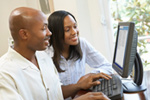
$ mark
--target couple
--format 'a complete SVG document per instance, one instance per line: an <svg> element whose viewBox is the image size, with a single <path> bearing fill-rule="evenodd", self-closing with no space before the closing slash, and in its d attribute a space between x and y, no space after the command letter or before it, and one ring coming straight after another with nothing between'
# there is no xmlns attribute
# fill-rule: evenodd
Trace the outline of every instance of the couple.
<svg viewBox="0 0 150 100"><path fill-rule="evenodd" d="M93 74L88 74L84 76L81 77L76 84L72 84L63 86L60 82L60 81L57 70L50 57L43 51L41 50L45 50L48 46L49 44L50 36L53 34L49 31L48 26L48 22L46 17L44 13L35 9L24 7L19 7L12 11L9 18L9 25L11 34L14 40L14 46L13 48L9 47L9 49L7 53L0 58L0 100L63 100L63 99L68 97L73 96L79 91L82 89L87 89L94 85L100 84L100 82L98 81L94 81L95 79L102 78L110 79L111 77L108 75L103 73ZM90 92L86 94L74 99L75 100L110 100L103 93L97 92Z"/></svg>

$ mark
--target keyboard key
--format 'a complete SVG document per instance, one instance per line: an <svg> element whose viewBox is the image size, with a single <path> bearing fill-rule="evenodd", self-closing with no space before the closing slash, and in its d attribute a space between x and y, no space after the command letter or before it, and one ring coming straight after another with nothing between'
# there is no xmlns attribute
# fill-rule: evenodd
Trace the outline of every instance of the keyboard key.
<svg viewBox="0 0 150 100"><path fill-rule="evenodd" d="M102 92L106 95L112 100L114 100L122 98L123 92L122 83L120 79L117 75L112 75L112 79L108 80L104 79L100 79L101 84L96 86L94 86L92 91L95 92Z"/></svg>

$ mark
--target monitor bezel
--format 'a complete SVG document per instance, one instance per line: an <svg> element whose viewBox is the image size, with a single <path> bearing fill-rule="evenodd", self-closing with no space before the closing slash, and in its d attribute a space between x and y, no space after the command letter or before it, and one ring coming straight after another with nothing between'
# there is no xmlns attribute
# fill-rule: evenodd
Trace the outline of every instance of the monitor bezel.
<svg viewBox="0 0 150 100"><path fill-rule="evenodd" d="M126 78L128 77L131 72L132 71L129 71L132 66L133 68L133 63L128 63L130 62L129 60L131 57L131 52L133 41L135 29L135 24L132 22L119 22L118 27L116 41L114 53L113 64L112 63L113 67L113 68L121 77ZM127 26L129 27L127 36L127 40L125 50L124 57L123 66L122 66L123 68L118 67L115 62L116 56L117 47L118 41L119 32L120 26ZM135 58L136 51L135 54L132 54L134 57ZM131 34L132 33L134 34Z"/></svg>

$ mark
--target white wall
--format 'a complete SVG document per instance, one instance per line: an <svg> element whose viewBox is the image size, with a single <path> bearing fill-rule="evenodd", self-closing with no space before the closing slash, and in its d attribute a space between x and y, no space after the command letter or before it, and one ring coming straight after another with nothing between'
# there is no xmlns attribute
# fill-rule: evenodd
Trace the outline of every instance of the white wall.
<svg viewBox="0 0 150 100"><path fill-rule="evenodd" d="M77 19L80 32L80 36L84 37L99 51L111 62L112 62L113 52L113 46L112 25L111 19L109 6L108 5L110 1L111 0L54 0L54 10L66 10L72 13L76 18Z"/></svg>
<svg viewBox="0 0 150 100"><path fill-rule="evenodd" d="M110 63L112 63L113 53L114 49L113 42L113 35L112 30L113 30L110 13L110 5L109 7L110 0L54 0L54 10L66 10L72 13L76 18L78 22L78 25L81 37L85 37L91 44L107 58ZM86 72L89 72L93 68L87 67Z"/></svg>
<svg viewBox="0 0 150 100"><path fill-rule="evenodd" d="M77 19L81 37L85 37L98 51L100 51L111 63L112 61L113 47L112 28L112 24L110 18L110 10L108 6L108 4L110 0L53 0L54 6L54 10L66 10L72 13L76 18ZM21 6L26 6L38 9L40 9L39 2L39 0L2 0L4 1L0 3L0 14L1 12L0 21L1 22L0 25L1 28L0 33L1 34L0 41L0 56L4 54L7 50L8 46L8 39L10 36L10 34L8 26L8 18L11 11L15 8Z"/></svg>
<svg viewBox="0 0 150 100"><path fill-rule="evenodd" d="M9 16L12 10L18 7L25 6L31 7L33 8L40 9L39 3L38 0L3 0L3 1L1 0L0 5L0 15L1 13L0 18L0 56L1 56L5 53L7 52L8 46L8 38L12 37L10 35L10 34L8 22Z"/></svg>

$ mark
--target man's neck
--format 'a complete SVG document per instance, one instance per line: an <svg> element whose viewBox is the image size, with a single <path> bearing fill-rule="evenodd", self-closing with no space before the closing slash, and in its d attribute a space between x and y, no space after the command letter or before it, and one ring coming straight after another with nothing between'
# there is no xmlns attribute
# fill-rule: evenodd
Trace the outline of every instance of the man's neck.
<svg viewBox="0 0 150 100"><path fill-rule="evenodd" d="M13 49L19 53L21 55L32 63L39 69L39 67L36 57L35 52L37 51L33 51L23 48L15 47L15 45Z"/></svg>

